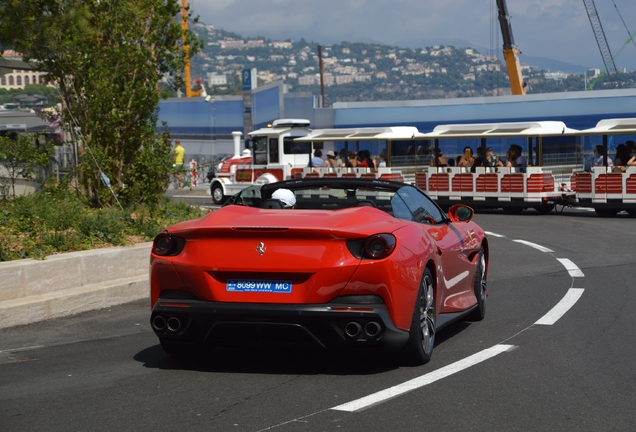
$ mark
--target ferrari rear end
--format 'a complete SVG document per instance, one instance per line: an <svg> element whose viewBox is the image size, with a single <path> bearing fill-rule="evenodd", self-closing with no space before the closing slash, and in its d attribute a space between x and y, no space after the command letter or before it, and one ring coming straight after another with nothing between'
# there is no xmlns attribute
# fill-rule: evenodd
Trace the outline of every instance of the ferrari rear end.
<svg viewBox="0 0 636 432"><path fill-rule="evenodd" d="M405 223L375 209L348 209L333 211L291 210L287 211L258 209L244 206L227 206L201 219L176 225L157 236L152 249L150 282L152 307L151 324L166 351L177 355L188 347L294 344L309 344L322 347L359 346L398 348L406 343L419 281L414 275L421 274L422 260L405 247L400 237Z"/></svg>

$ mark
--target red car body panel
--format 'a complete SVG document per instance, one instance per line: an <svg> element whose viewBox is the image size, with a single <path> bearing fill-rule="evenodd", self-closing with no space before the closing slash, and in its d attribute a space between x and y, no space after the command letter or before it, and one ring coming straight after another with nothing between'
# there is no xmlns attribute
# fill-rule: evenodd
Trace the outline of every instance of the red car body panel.
<svg viewBox="0 0 636 432"><path fill-rule="evenodd" d="M281 211L239 206L228 206L197 220L177 224L169 229L170 235L187 237L187 245L177 257L161 257L153 254L151 262L151 302L153 306L164 289L188 291L205 301L243 303L323 304L340 295L374 294L383 298L397 327L406 331L410 327L413 303L424 267L429 260L435 263L437 283L445 289L437 300L440 313L464 310L477 302L471 286L475 274L466 270L467 265L475 266L467 257L478 250L484 232L473 222L453 224L462 226L462 230L452 229L450 225L439 226L414 223L394 218L380 210L368 207L344 209L331 212L308 210ZM383 260L361 260L352 256L346 246L345 239L362 238L380 232L394 233L398 243L395 253ZM238 277L267 280L291 280L294 287L291 293L227 292L226 287L227 280ZM266 253L260 255L256 248L262 241L266 246ZM471 230L475 233L471 243L466 232ZM456 283L464 279L470 279L470 283Z"/></svg>

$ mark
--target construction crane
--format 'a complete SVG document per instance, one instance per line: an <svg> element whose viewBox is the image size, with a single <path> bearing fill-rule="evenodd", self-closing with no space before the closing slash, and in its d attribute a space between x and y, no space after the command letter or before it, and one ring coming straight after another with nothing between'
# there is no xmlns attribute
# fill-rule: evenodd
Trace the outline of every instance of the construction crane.
<svg viewBox="0 0 636 432"><path fill-rule="evenodd" d="M595 5L594 0L583 0L598 46L605 66L605 70L610 74L612 73L617 74L618 72L612 55Z"/></svg>
<svg viewBox="0 0 636 432"><path fill-rule="evenodd" d="M181 8L183 40L185 61L184 72L184 79L185 83L186 97L206 96L204 88L201 79L198 78L194 81L200 86L200 90L193 90L191 87L190 55L190 48L187 42L188 22L188 4L187 0L181 0Z"/></svg>
<svg viewBox="0 0 636 432"><path fill-rule="evenodd" d="M515 45L510 21L505 0L497 0L498 17L502 33L503 41L503 52L510 83L511 90L513 95L522 95L526 94L526 85L523 79L518 55L520 52Z"/></svg>

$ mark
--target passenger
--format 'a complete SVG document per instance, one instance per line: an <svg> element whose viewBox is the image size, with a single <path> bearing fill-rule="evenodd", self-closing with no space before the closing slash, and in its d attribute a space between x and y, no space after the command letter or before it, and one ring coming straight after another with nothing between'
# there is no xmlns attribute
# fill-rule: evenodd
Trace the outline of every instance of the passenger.
<svg viewBox="0 0 636 432"><path fill-rule="evenodd" d="M464 150L463 155L459 158L457 166L460 167L465 167L469 168L472 167L475 162L475 157L474 159L472 148L468 146L464 148Z"/></svg>
<svg viewBox="0 0 636 432"><path fill-rule="evenodd" d="M322 166L326 168L329 168L329 172L335 172L335 168L339 166L339 165L336 159L335 153L332 151L328 151L327 154L327 160L325 160Z"/></svg>
<svg viewBox="0 0 636 432"><path fill-rule="evenodd" d="M375 160L377 168L378 167L386 167L387 165L385 158L383 154L380 154Z"/></svg>
<svg viewBox="0 0 636 432"><path fill-rule="evenodd" d="M606 154L602 145L596 145L594 149L594 156L592 156L590 166L604 166L604 157ZM613 162L611 158L607 157L607 167L613 167Z"/></svg>
<svg viewBox="0 0 636 432"><path fill-rule="evenodd" d="M630 160L631 156L625 144L619 144L616 149L614 167L613 172L623 172L626 170L627 162Z"/></svg>
<svg viewBox="0 0 636 432"><path fill-rule="evenodd" d="M443 157L443 153L441 149L435 147L434 151L434 155L430 162L430 166L433 167L444 167L448 166L447 160Z"/></svg>
<svg viewBox="0 0 636 432"><path fill-rule="evenodd" d="M499 167L504 165L497 155L494 154L494 150L490 147L486 149L486 159L485 166L490 167Z"/></svg>
<svg viewBox="0 0 636 432"><path fill-rule="evenodd" d="M513 143L510 147L508 152L506 156L507 161L505 165L506 167L517 168L520 172L524 172L527 166L527 162L526 158L522 154L522 147Z"/></svg>
<svg viewBox="0 0 636 432"><path fill-rule="evenodd" d="M310 161L310 167L316 168L321 167L323 166L324 162L322 158L322 152L319 148L314 151L314 156Z"/></svg>
<svg viewBox="0 0 636 432"><path fill-rule="evenodd" d="M353 151L349 151L347 157L344 161L342 165L343 167L350 168L354 168L360 165L356 157L356 153Z"/></svg>
<svg viewBox="0 0 636 432"><path fill-rule="evenodd" d="M628 140L625 144L629 153L630 153L630 158L627 163L627 166L636 166L636 144L634 141Z"/></svg>
<svg viewBox="0 0 636 432"><path fill-rule="evenodd" d="M283 188L279 188L272 194L271 198L279 200L283 204L285 209L293 209L296 203L296 199L294 194L291 190Z"/></svg>

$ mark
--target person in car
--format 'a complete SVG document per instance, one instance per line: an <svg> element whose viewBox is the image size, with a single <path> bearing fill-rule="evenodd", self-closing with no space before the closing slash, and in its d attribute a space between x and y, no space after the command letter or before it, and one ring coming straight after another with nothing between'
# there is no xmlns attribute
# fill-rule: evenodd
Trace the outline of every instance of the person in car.
<svg viewBox="0 0 636 432"><path fill-rule="evenodd" d="M294 194L291 190L283 188L279 188L272 194L271 198L278 200L283 204L285 209L293 209L296 203L296 199Z"/></svg>

